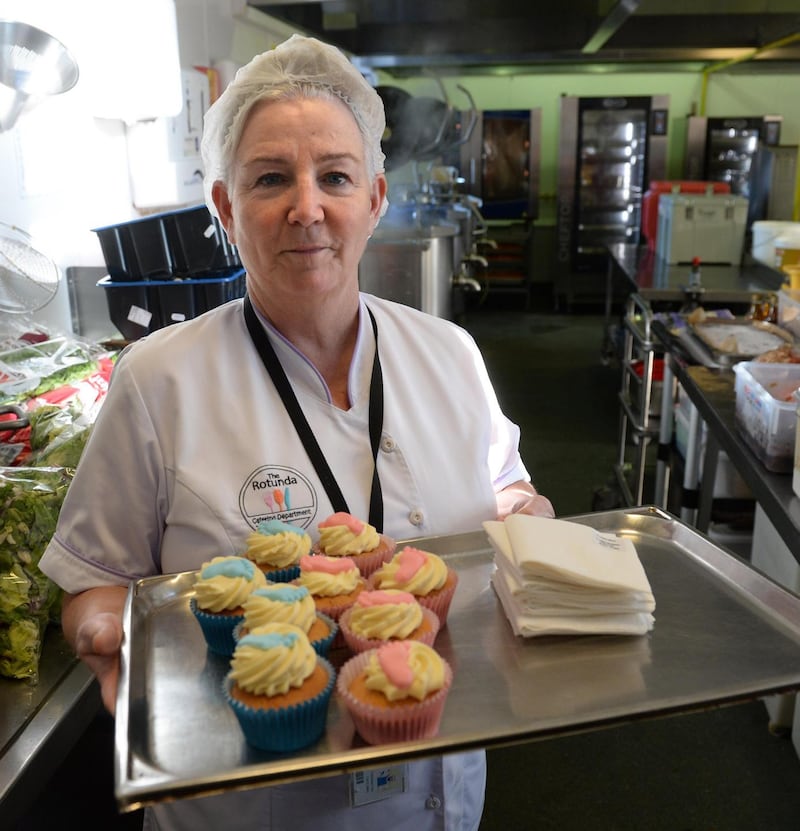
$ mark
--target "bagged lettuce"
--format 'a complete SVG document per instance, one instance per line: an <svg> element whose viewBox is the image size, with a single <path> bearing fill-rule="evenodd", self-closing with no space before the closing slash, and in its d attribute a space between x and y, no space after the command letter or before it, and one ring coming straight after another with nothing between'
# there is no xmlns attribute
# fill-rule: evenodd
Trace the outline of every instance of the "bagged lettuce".
<svg viewBox="0 0 800 831"><path fill-rule="evenodd" d="M48 624L59 619L62 592L38 567L39 560L55 530L58 515L71 479L71 471L60 467L0 467L0 676L36 681L44 634Z"/></svg>

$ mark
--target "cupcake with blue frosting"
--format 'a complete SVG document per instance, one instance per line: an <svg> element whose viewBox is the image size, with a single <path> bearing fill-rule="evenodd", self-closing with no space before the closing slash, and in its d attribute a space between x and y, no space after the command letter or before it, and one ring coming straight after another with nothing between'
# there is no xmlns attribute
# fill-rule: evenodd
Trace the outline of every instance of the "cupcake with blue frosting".
<svg viewBox="0 0 800 831"><path fill-rule="evenodd" d="M299 560L311 551L312 543L310 535L302 528L274 519L261 522L247 537L244 556L257 565L271 582L288 582L295 579L299 574Z"/></svg>
<svg viewBox="0 0 800 831"><path fill-rule="evenodd" d="M208 647L212 652L228 657L232 655L235 645L233 630L244 618L244 603L253 590L267 586L266 576L250 561L240 556L219 556L202 565L196 576L194 584L194 595L190 602L190 608L201 627Z"/></svg>
<svg viewBox="0 0 800 831"><path fill-rule="evenodd" d="M223 683L223 692L229 706L233 709L248 745L270 752L292 752L312 745L321 738L325 730L329 702L335 682L335 672L328 660L315 652L306 634L296 625L282 623L268 623L250 631L239 640L232 658L230 670Z"/></svg>
<svg viewBox="0 0 800 831"><path fill-rule="evenodd" d="M317 610L314 600L307 588L285 583L275 583L254 590L244 602L244 620L235 630L234 635L237 640L255 629L268 623L287 623L299 627L308 637L313 647L318 654L326 656L338 631L338 625L333 619Z"/></svg>

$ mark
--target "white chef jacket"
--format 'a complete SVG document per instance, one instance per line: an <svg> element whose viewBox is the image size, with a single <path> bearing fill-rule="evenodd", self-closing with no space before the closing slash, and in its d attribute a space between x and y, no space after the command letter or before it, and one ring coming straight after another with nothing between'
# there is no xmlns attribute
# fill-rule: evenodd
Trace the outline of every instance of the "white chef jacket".
<svg viewBox="0 0 800 831"><path fill-rule="evenodd" d="M42 570L70 594L98 585L120 585L147 576L195 569L214 556L242 553L248 533L264 519L276 518L304 528L316 539L316 525L334 510L250 338L238 299L189 321L157 331L135 343L120 357L107 395L63 505L56 532L40 562ZM479 351L470 336L452 323L393 302L362 293L358 336L349 378L350 410L336 408L320 374L292 345L267 324L267 332L299 402L353 515L367 518L373 463L368 430L370 381L376 342L365 306L375 315L383 380L384 412L378 463L384 506L384 532L397 539L472 531L496 514L495 492L516 481L530 479L518 453L519 429L502 414ZM478 828L485 784L485 758L482 752L410 763L408 792L357 808L348 807L346 776L159 805L146 811L145 829L305 829L340 831L367 828L462 831Z"/></svg>

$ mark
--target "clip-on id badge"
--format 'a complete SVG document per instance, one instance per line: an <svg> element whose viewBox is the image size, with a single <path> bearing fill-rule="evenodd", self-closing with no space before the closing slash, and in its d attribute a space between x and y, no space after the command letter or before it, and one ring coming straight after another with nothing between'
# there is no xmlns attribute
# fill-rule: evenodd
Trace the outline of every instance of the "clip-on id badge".
<svg viewBox="0 0 800 831"><path fill-rule="evenodd" d="M351 807L357 807L388 798L396 794L406 792L408 785L408 764L399 764L375 769L360 771L351 774L349 778L350 801Z"/></svg>

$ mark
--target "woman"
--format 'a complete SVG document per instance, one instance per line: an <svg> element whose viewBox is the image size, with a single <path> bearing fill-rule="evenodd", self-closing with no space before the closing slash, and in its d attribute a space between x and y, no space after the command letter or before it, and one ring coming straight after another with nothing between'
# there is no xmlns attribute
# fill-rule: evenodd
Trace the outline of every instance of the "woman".
<svg viewBox="0 0 800 831"><path fill-rule="evenodd" d="M335 510L348 510L398 539L475 530L483 520L517 511L553 516L551 503L535 491L518 454L518 429L502 415L478 351L467 334L449 322L358 292L358 262L385 206L386 183L380 141L385 125L380 98L340 52L315 40L296 36L243 68L206 117L203 141L207 194L247 272L247 297L216 309L192 321L163 329L132 345L119 359L110 389L64 505L56 533L42 561L42 569L66 590L62 623L67 638L98 677L105 705L113 713L117 682L122 610L127 583L144 576L195 569L214 555L242 553L247 534L273 506L263 498L280 481L292 492L284 517L315 532L317 523ZM415 829L476 829L480 820L485 780L484 754L470 753L402 765L406 789L386 799L351 808L345 776L158 805L145 811L145 829Z"/></svg>

